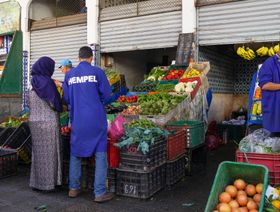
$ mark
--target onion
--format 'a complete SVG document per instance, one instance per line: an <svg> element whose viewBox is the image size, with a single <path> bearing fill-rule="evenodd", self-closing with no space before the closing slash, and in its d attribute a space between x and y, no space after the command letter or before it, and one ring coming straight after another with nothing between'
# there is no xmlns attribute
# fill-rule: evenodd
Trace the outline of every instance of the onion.
<svg viewBox="0 0 280 212"><path fill-rule="evenodd" d="M241 206L246 206L248 202L248 199L246 195L241 195L243 194L239 195L238 194L236 201L237 199L238 204Z"/></svg>
<svg viewBox="0 0 280 212"><path fill-rule="evenodd" d="M250 200L249 200L247 204L247 208L250 210L257 209L258 207L256 203L254 201Z"/></svg>
<svg viewBox="0 0 280 212"><path fill-rule="evenodd" d="M219 197L219 201L222 203L229 203L231 201L231 197L230 194L226 193L228 192L224 192L222 193L221 193Z"/></svg>
<svg viewBox="0 0 280 212"><path fill-rule="evenodd" d="M254 210L249 210L249 212L260 212L256 209L252 209Z"/></svg>
<svg viewBox="0 0 280 212"><path fill-rule="evenodd" d="M240 207L239 210L241 212L248 212L248 211L247 207Z"/></svg>
<svg viewBox="0 0 280 212"><path fill-rule="evenodd" d="M241 194L248 196L247 195L247 193L245 192L246 191L240 190L237 192L237 196Z"/></svg>
<svg viewBox="0 0 280 212"><path fill-rule="evenodd" d="M237 201L235 200L233 200L229 202L229 204L231 207L232 208L239 208L239 205Z"/></svg>
<svg viewBox="0 0 280 212"><path fill-rule="evenodd" d="M226 203L221 203L221 205L219 211L220 212L231 212L231 207Z"/></svg>
<svg viewBox="0 0 280 212"><path fill-rule="evenodd" d="M236 181L235 179L234 185L237 189L238 190L244 190L246 186L246 185L245 181L241 179L237 179Z"/></svg>
<svg viewBox="0 0 280 212"><path fill-rule="evenodd" d="M261 200L261 194L255 194L253 198L256 203L259 203Z"/></svg>
<svg viewBox="0 0 280 212"><path fill-rule="evenodd" d="M260 194L262 193L263 188L263 184L260 183L256 185L256 192Z"/></svg>
<svg viewBox="0 0 280 212"><path fill-rule="evenodd" d="M232 211L230 212L240 212L239 208L232 208Z"/></svg>
<svg viewBox="0 0 280 212"><path fill-rule="evenodd" d="M254 196L256 193L256 189L254 185L250 184L248 185L247 185L245 190L248 196Z"/></svg>
<svg viewBox="0 0 280 212"><path fill-rule="evenodd" d="M235 186L231 185L230 185L226 187L225 191L230 194L231 197L233 198L237 196L237 190Z"/></svg>

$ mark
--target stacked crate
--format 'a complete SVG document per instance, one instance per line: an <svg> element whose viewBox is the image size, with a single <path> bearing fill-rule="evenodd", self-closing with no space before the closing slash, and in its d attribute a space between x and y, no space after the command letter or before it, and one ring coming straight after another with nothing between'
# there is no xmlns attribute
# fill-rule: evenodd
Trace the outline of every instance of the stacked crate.
<svg viewBox="0 0 280 212"><path fill-rule="evenodd" d="M120 162L119 167L117 170L117 187L116 192L118 195L136 198L141 199L145 199L149 198L164 187L165 183L166 159L166 138L163 136L159 136L154 143L150 145L148 154L143 154L142 152L137 150L137 146L133 145L128 147L123 147L120 152Z"/></svg>

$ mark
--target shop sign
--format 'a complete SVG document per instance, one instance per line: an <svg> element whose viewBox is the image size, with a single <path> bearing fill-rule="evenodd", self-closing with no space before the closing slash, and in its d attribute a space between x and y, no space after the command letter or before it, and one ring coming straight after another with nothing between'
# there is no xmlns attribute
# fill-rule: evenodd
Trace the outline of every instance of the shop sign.
<svg viewBox="0 0 280 212"><path fill-rule="evenodd" d="M199 7L209 5L217 4L226 3L240 1L245 1L243 0L196 0L196 6Z"/></svg>
<svg viewBox="0 0 280 212"><path fill-rule="evenodd" d="M20 16L20 7L18 3L13 1L9 1L11 2L0 3L0 34L8 33L9 32L13 32L17 30L19 30Z"/></svg>

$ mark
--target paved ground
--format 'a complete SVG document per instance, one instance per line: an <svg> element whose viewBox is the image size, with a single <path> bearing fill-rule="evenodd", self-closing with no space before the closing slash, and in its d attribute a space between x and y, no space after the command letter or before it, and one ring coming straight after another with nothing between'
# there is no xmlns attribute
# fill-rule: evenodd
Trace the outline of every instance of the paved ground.
<svg viewBox="0 0 280 212"><path fill-rule="evenodd" d="M48 206L48 212L85 212L89 211L100 212L104 211L108 212L112 211L117 212L141 212L154 211L158 212L163 211L174 211L203 212L218 165L221 161L228 160L234 160L234 155L235 145L229 142L228 144L219 148L218 150L208 153L208 161L207 168L203 171L197 171L191 176L185 178L171 189L163 189L152 198L146 201L116 196L113 201L102 204L97 204L92 201L90 197L90 193L84 193L76 199L71 199L67 197L67 189L62 189L56 192L48 193L43 193L32 191L28 186L28 182L29 178L28 174L29 170L27 167L20 167L19 175L0 180L0 212L29 212L36 211L33 207L44 205L44 204Z"/></svg>

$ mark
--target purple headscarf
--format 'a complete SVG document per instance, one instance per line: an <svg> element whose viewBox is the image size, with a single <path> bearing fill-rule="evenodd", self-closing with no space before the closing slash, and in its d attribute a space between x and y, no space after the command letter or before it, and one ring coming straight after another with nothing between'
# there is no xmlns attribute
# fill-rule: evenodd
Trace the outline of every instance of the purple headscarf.
<svg viewBox="0 0 280 212"><path fill-rule="evenodd" d="M31 83L33 88L38 96L45 101L53 106L56 111L61 112L62 110L62 106L61 99L55 84L51 77L53 74L55 66L55 61L48 57L41 57L36 61L32 67L32 73L31 71L32 78Z"/></svg>

